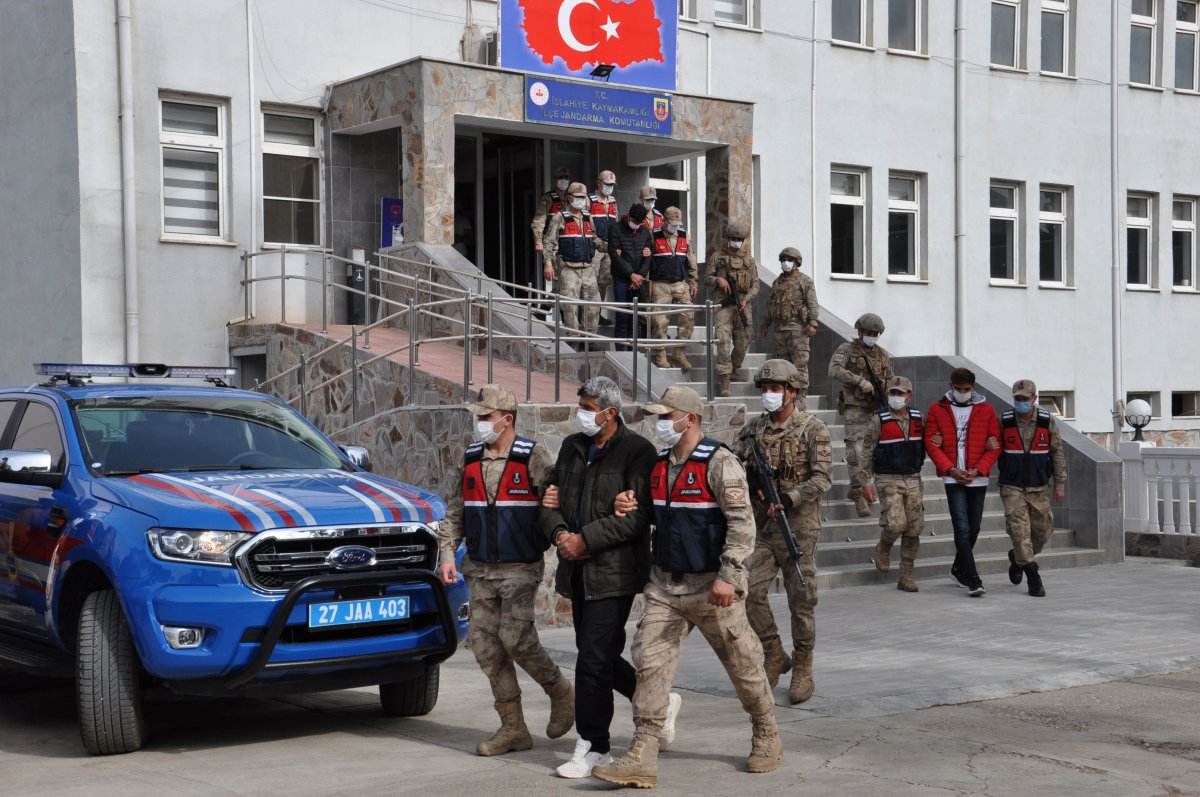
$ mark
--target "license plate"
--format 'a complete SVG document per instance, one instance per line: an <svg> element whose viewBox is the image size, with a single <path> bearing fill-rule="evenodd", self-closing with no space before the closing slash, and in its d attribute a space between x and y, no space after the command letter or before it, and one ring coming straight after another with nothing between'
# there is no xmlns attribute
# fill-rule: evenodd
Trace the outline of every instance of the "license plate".
<svg viewBox="0 0 1200 797"><path fill-rule="evenodd" d="M308 608L308 627L313 628L323 628L394 621L408 619L410 614L409 596L389 597L310 604Z"/></svg>

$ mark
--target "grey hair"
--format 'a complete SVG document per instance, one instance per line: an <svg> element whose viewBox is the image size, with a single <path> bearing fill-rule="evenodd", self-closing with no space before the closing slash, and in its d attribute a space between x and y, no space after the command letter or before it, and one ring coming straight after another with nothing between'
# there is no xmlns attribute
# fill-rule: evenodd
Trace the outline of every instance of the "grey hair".
<svg viewBox="0 0 1200 797"><path fill-rule="evenodd" d="M615 406L619 411L622 407L622 400L620 388L611 378L603 376L597 376L589 379L579 388L577 395L582 398L593 398L602 410Z"/></svg>

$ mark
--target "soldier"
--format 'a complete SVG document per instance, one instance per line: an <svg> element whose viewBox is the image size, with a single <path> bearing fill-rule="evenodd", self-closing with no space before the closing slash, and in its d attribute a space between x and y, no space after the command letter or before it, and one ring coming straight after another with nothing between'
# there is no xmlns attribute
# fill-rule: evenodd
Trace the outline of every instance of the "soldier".
<svg viewBox="0 0 1200 797"><path fill-rule="evenodd" d="M537 530L538 488L552 471L553 459L545 447L515 433L517 402L511 389L492 384L481 387L477 400L465 408L476 417L476 442L466 449L465 464L454 483L461 487L448 499L446 514L437 531L440 553L439 576L448 585L458 578L454 553L465 536L466 550L461 572L468 583L471 601L470 648L489 681L502 725L491 738L477 744L477 755L490 756L532 748L532 740L524 719L514 661L540 684L551 698L551 713L546 733L549 738L560 738L574 725L574 687L540 644L534 621L534 599L544 571L544 551L550 546Z"/></svg>
<svg viewBox="0 0 1200 797"><path fill-rule="evenodd" d="M590 195L591 206L590 211L594 228L598 237L604 242L597 256L597 277L598 293L602 300L606 299L609 288L612 284L611 262L608 250L608 239L610 228L616 224L619 215L617 202L614 195L616 180L613 171L605 170L600 172L596 184L597 193ZM600 323L607 326L611 323L601 316Z"/></svg>
<svg viewBox="0 0 1200 797"><path fill-rule="evenodd" d="M570 207L551 217L543 239L546 279L557 279L557 293L565 300L599 301L597 278L596 254L602 244L607 247L596 235L588 209L588 195L585 185L576 182L567 187ZM593 333L597 331L599 307L595 305L582 306L567 304L562 307L563 323L569 328Z"/></svg>
<svg viewBox="0 0 1200 797"><path fill-rule="evenodd" d="M863 449L874 453L859 462L869 482L863 488L864 495L872 504L877 498L881 503L880 523L881 531L873 562L878 572L887 573L890 569L890 554L897 537L901 538L901 562L897 589L908 592L917 592L919 588L912 576L924 523L921 471L925 459L924 424L920 411L909 406L912 399L911 381L904 377L894 375L885 385L888 407L872 416Z"/></svg>
<svg viewBox="0 0 1200 797"><path fill-rule="evenodd" d="M815 555L820 532L820 499L832 484L832 446L827 425L797 404L800 382L796 367L785 359L772 359L764 363L754 381L761 390L764 412L750 423L734 449L744 462L751 457L750 438L756 439L775 476L782 506L767 506L761 489L756 484L752 499L758 534L750 567L750 591L747 601L747 612L752 627L764 646L766 675L773 688L782 674L792 670L789 699L793 704L807 700L813 692L812 662L815 639L815 606L818 600ZM777 625L768 602L768 587L781 568L790 611L793 651L790 659L783 650ZM801 586L780 528L773 520L776 511L785 512L801 554L800 565L806 580Z"/></svg>
<svg viewBox="0 0 1200 797"><path fill-rule="evenodd" d="M1023 575L1027 578L1029 596L1044 597L1045 593L1036 559L1053 532L1053 517L1048 492L1050 478L1054 481L1053 500L1060 502L1065 498L1067 462L1056 420L1049 412L1037 406L1037 390L1033 380L1021 379L1013 385L1014 410L1003 412L1001 423L1002 445L998 468L1001 498L1004 506L1007 530L1014 547L1008 553L1010 565L1008 573L1011 583L1020 585Z"/></svg>
<svg viewBox="0 0 1200 797"><path fill-rule="evenodd" d="M664 224L664 217L663 213L655 208L657 197L655 188L649 185L645 185L639 191L639 200L647 210L648 214L644 222L643 222L652 233L661 229Z"/></svg>
<svg viewBox="0 0 1200 797"><path fill-rule="evenodd" d="M829 366L829 376L843 386L838 400L838 410L844 417L846 450L845 457L850 479L850 489L848 496L854 503L859 517L870 517L869 501L862 492L867 481L861 464L872 454L864 445L867 430L873 413L882 408L882 387L893 375L891 356L876 343L884 330L883 320L875 313L865 313L854 323L859 336L856 340L842 344L834 353Z"/></svg>
<svg viewBox="0 0 1200 797"><path fill-rule="evenodd" d="M665 211L665 227L653 233L652 252L650 267L650 302L657 304L690 304L698 290L698 275L696 259L682 224L682 213L679 208L671 207ZM689 310L674 314L677 321L676 341L690 341L694 326L694 313ZM656 313L652 318L652 338L667 339L669 316L665 313ZM686 343L670 350L670 362L683 369L692 367L685 354ZM654 352L653 361L658 368L669 368L667 350L658 347Z"/></svg>
<svg viewBox="0 0 1200 797"><path fill-rule="evenodd" d="M720 304L714 323L717 340L717 360L714 368L718 376L718 394L729 397L731 390L731 377L741 366L749 345L753 324L751 301L758 293L759 281L756 261L743 249L748 233L747 225L739 221L730 221L725 224L723 252L712 254L708 259L710 267L706 275L706 286L711 297ZM741 301L740 305L735 305L732 295L731 283L736 287Z"/></svg>
<svg viewBox="0 0 1200 797"><path fill-rule="evenodd" d="M809 338L815 336L818 328L819 306L813 281L809 276L801 272L802 256L796 248L788 246L780 252L779 259L782 273L772 285L766 308L766 323L762 329L762 338L767 338L769 326L775 330L775 357L789 360L796 366L799 376L799 401L806 400L809 381L808 367L810 352Z"/></svg>
<svg viewBox="0 0 1200 797"><path fill-rule="evenodd" d="M658 404L645 407L647 413L657 415L656 439L666 447L660 451L650 478L655 517L651 579L644 591L645 606L631 649L638 676L633 701L635 732L629 751L608 764L593 767L592 776L611 783L648 788L656 786L659 738L669 713L669 693L683 643L693 627L698 627L723 664L753 725L752 749L745 770L754 773L774 771L784 755L773 712L774 704L761 662L762 648L748 626L744 605L747 588L746 561L754 547L754 530L745 471L735 455L717 441L702 437L700 422L703 409L699 395L689 387L673 386L667 389ZM624 492L614 504L619 514L637 508L634 492Z"/></svg>
<svg viewBox="0 0 1200 797"><path fill-rule="evenodd" d="M545 230L549 218L561 212L567 205L566 195L570 185L569 170L564 166L560 166L555 169L555 187L546 192L540 198L530 225L534 238L535 252L542 253L544 248L543 239L545 235ZM547 281L552 280L553 276L546 276Z"/></svg>

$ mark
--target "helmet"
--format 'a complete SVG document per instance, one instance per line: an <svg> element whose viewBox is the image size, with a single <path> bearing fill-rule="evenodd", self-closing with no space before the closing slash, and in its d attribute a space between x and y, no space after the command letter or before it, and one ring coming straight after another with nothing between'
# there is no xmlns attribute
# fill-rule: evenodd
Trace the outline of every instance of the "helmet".
<svg viewBox="0 0 1200 797"><path fill-rule="evenodd" d="M579 182L572 182L567 189L567 194L571 196L588 196L589 192L584 184Z"/></svg>
<svg viewBox="0 0 1200 797"><path fill-rule="evenodd" d="M764 382L782 383L797 389L801 386L800 374L793 363L784 359L770 359L763 364L754 380L755 387L760 388Z"/></svg>
<svg viewBox="0 0 1200 797"><path fill-rule="evenodd" d="M787 246L781 251L779 255L780 260L787 258L793 259L798 263L802 262L802 256L797 248L791 246Z"/></svg>
<svg viewBox="0 0 1200 797"><path fill-rule="evenodd" d="M747 226L744 222L731 220L726 223L724 230L725 237L729 239L744 239L748 237L748 230Z"/></svg>
<svg viewBox="0 0 1200 797"><path fill-rule="evenodd" d="M885 331L884 323L880 317L873 313L865 313L859 317L855 323L855 329L881 334Z"/></svg>

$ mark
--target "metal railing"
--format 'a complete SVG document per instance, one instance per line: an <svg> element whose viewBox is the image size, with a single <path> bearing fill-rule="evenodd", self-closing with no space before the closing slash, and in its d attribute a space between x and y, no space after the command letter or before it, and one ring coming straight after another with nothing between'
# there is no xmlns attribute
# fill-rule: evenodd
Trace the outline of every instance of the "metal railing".
<svg viewBox="0 0 1200 797"><path fill-rule="evenodd" d="M298 363L257 384L256 389L271 391L307 414L309 397L342 380L350 380L351 423L358 423L358 383L361 369L404 352L408 353L408 402L414 401L421 345L439 342L463 346L462 384L466 395L475 382L472 356L484 355L488 382L493 380L493 363L498 343L515 341L510 359L525 367L525 401L531 400L534 360L539 359L545 372L553 364L555 402L560 401L564 359L582 360L591 374L596 356L604 357L603 350L618 344L629 346L631 395L636 402L642 389L639 377L639 354L648 355L657 350L701 343L705 348L705 386L710 401L714 394L713 348L716 305L712 303L683 305L645 303L637 300L627 303L565 299L557 294L488 277L477 271L461 271L378 251L379 265L334 256L328 251L282 247L273 251L242 254L245 316L237 321L265 320L258 308L257 286L271 282L279 282L279 323L287 323L289 282L321 284L320 320L322 333L328 333L331 312L330 291L364 297L367 325L351 327L350 334L307 356L301 355ZM653 317L684 312L703 312L705 336L685 342L640 336L640 325ZM617 339L565 325L563 311L582 313L590 307L630 315L632 335ZM349 346L350 366L315 384L308 384L308 372L313 363L342 350ZM407 341L379 354L371 350L371 331L382 327L404 329ZM331 268L338 264L363 267L366 279L361 289L331 279ZM288 272L288 254L321 257L320 276ZM278 273L260 274L256 263L278 257ZM653 398L653 368L646 362L644 390L647 398ZM474 290L446 283L454 278L475 283ZM360 361L360 351L372 352L370 358Z"/></svg>
<svg viewBox="0 0 1200 797"><path fill-rule="evenodd" d="M1200 497L1200 448L1158 447L1123 441L1119 446L1119 454L1122 460L1124 485L1124 530L1128 532L1174 535L1195 535L1200 533L1197 523L1197 502Z"/></svg>

